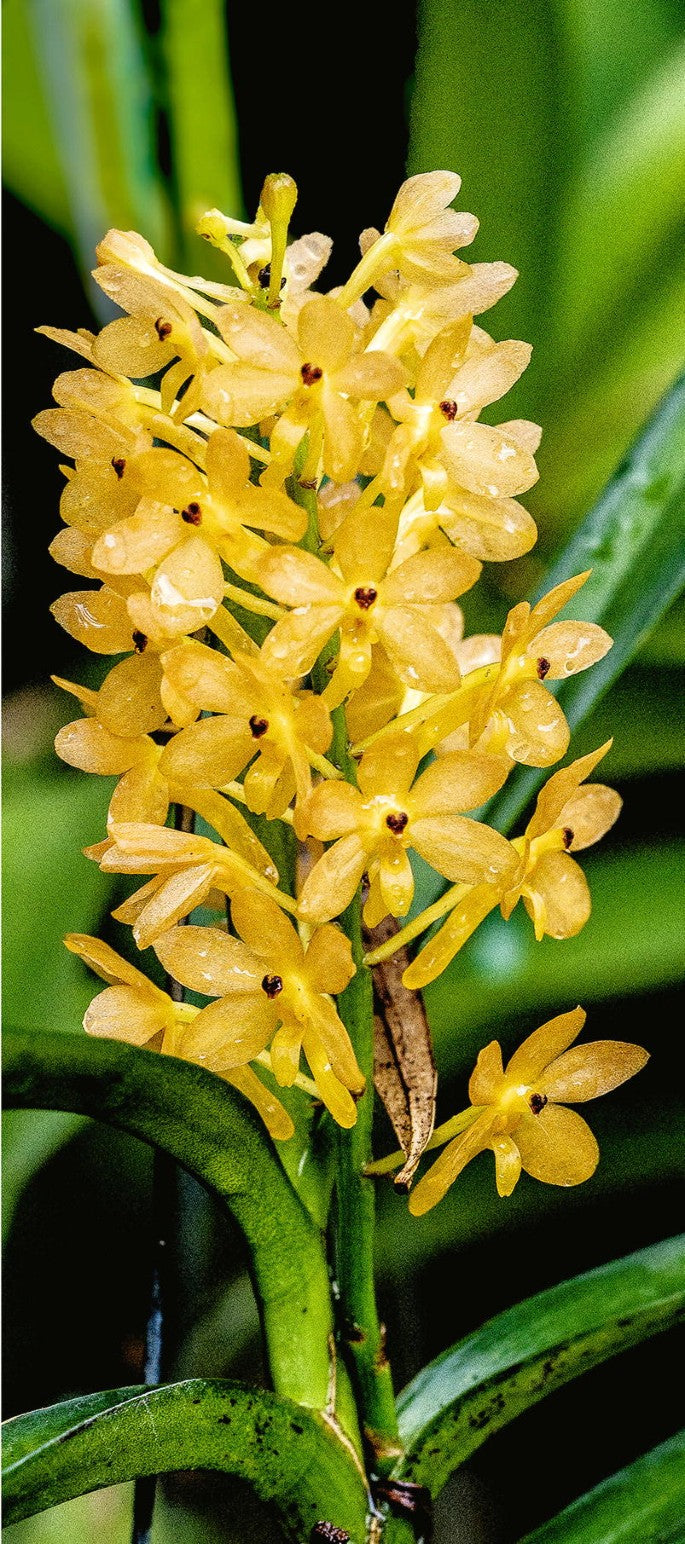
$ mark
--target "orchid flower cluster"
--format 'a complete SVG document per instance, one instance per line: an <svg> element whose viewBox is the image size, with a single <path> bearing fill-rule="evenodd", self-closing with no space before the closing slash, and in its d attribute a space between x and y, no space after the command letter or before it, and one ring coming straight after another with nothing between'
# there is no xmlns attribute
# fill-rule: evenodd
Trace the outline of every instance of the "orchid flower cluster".
<svg viewBox="0 0 685 1544"><path fill-rule="evenodd" d="M297 187L285 173L267 177L254 223L208 211L197 229L231 264L225 284L176 273L134 232L109 231L99 247L95 281L123 313L95 334L41 328L84 360L56 378L53 408L38 414L34 427L68 459L53 557L88 585L63 595L52 608L59 624L88 649L117 659L97 690L60 680L84 711L57 734L57 753L73 767L118 779L109 806L106 837L87 853L105 871L144 881L113 914L203 1006L162 988L100 940L71 934L66 944L108 983L86 1012L85 1030L191 1060L223 1076L256 1106L274 1138L288 1140L294 1123L275 1090L296 1084L351 1128L365 1080L336 1002L357 971L380 963L442 921L404 969L404 986L418 990L442 972L487 914L499 906L506 919L521 899L538 938L575 936L590 916L590 890L575 855L604 835L619 814L620 797L608 787L588 782L607 745L550 775L525 831L510 841L476 815L518 765L549 768L568 751L569 727L549 684L595 664L611 646L606 632L592 623L556 619L588 576L570 577L535 605L514 605L501 635L465 636L460 599L478 581L483 565L521 558L535 544L536 526L519 499L536 481L537 426L518 420L486 425L479 415L511 388L529 362L528 344L495 340L474 321L510 289L517 272L504 262L470 264L457 255L476 235L477 220L452 208L461 181L442 170L403 183L383 230L362 233L360 261L342 288L315 292L332 243L318 232L288 243ZM557 1101L595 1097L634 1073L646 1054L614 1042L568 1050L583 1017L571 1013L526 1041L505 1072L495 1045L482 1052L472 1082L472 1109L448 1125L449 1147L414 1192L413 1211L435 1204L469 1156L489 1145L496 1155L498 1189L509 1194L522 1165L542 1180L575 1184L596 1166L596 1145L583 1121ZM447 882L441 901L376 944L372 931L387 919L406 919L414 898L413 851ZM362 885L368 949L362 961L345 920ZM186 921L205 908L212 921ZM295 854L287 873L278 854Z"/></svg>

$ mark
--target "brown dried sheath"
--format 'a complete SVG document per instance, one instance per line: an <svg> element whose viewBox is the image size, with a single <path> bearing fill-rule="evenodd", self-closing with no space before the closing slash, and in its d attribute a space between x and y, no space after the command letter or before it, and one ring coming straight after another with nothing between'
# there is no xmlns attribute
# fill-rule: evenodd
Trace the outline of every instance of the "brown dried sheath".
<svg viewBox="0 0 685 1544"><path fill-rule="evenodd" d="M437 1078L427 1017L421 996L403 986L401 977L409 962L406 949L401 949L395 956L373 967L374 988L382 1016L375 1019L374 1083L383 1102L406 1160L393 1182L400 1188L409 1190L421 1156L432 1134L434 1125ZM386 942L399 928L395 919L389 917L376 927L366 932L367 948L371 950Z"/></svg>

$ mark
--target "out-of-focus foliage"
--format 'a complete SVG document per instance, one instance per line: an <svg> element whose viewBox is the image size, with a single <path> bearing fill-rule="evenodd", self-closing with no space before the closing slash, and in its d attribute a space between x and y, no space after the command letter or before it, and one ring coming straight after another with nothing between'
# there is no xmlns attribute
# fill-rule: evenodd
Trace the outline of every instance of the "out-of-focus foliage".
<svg viewBox="0 0 685 1544"><path fill-rule="evenodd" d="M8 758L5 777L3 846L4 850L4 1023L17 1028L74 1031L79 1026L91 995L78 963L63 949L64 924L87 931L96 926L106 906L112 883L83 858L81 848L97 836L104 811L102 787L58 772L33 771L31 766L13 769ZM4 1134L3 1229L10 1223L17 1197L36 1168L80 1127L75 1117L46 1113L38 1116L16 1111L6 1119Z"/></svg>
<svg viewBox="0 0 685 1544"><path fill-rule="evenodd" d="M518 389L517 409L544 424L540 487L535 500L544 551L550 551L562 530L595 496L653 405L682 366L684 341L685 253L682 189L685 172L685 110L682 14L674 0L643 0L629 10L613 0L480 4L478 0L421 0L416 82L412 103L410 169L419 172L437 164L458 168L463 178L465 204L480 211L481 229L474 251L482 258L508 257L523 275L497 312L497 327L534 341L533 364Z"/></svg>
<svg viewBox="0 0 685 1544"><path fill-rule="evenodd" d="M4 8L5 174L7 185L45 220L57 226L73 244L85 274L92 266L95 245L109 226L142 231L164 261L191 265L208 255L193 230L200 212L214 204L240 214L241 194L224 12L221 0L162 0L158 31L146 36L142 8L128 0L9 0ZM163 131L172 160L173 179L165 177L158 153L158 138Z"/></svg>

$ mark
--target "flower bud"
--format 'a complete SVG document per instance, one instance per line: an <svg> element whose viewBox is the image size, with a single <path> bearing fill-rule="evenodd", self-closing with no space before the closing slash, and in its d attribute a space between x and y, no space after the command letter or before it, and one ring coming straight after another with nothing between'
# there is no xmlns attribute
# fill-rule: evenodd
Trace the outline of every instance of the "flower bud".
<svg viewBox="0 0 685 1544"><path fill-rule="evenodd" d="M297 202L298 192L296 184L288 173L272 173L267 176L264 183L260 201L263 211L270 223L288 225Z"/></svg>

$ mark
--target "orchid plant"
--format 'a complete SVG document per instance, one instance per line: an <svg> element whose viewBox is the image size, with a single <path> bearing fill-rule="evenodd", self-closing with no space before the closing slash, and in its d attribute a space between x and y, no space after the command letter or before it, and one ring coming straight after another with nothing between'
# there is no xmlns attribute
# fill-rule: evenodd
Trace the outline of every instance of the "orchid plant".
<svg viewBox="0 0 685 1544"><path fill-rule="evenodd" d="M600 1157L595 1137L574 1106L609 1092L642 1069L648 1053L624 1041L579 1041L586 1015L575 1005L529 1033L505 1068L496 1039L481 1048L463 1109L435 1129L436 1073L422 989L440 976L491 911L507 919L521 900L537 939L575 937L590 917L590 890L577 856L609 831L621 810L618 793L592 778L611 741L551 772L567 754L571 732L555 686L604 660L613 640L573 604L590 571L564 573L547 593L511 607L501 634L468 633L460 603L488 564L513 562L535 545L536 524L519 499L535 483L539 428L527 421L482 422L527 367L527 344L496 340L476 322L515 282L511 266L463 259L479 222L453 207L461 180L439 170L404 182L383 229L362 232L360 261L341 289L318 290L332 243L321 233L289 238L298 189L286 173L267 176L254 222L208 210L197 231L227 258L225 283L168 269L141 234L111 229L99 245L94 280L123 313L98 332L39 329L81 358L54 382L55 406L39 413L34 426L67 460L54 558L88 585L60 596L56 621L91 652L117 658L98 688L59 680L83 712L57 734L57 754L80 770L116 779L102 839L85 854L104 871L141 881L113 913L133 934L125 958L105 940L72 932L64 942L104 982L84 1016L90 1044L19 1049L16 1097L104 1115L172 1155L228 1201L250 1248L273 1392L196 1381L89 1397L44 1414L44 1441L27 1440L32 1416L9 1423L20 1450L12 1465L16 1517L104 1483L185 1467L220 1467L242 1475L277 1506L286 1535L297 1540L403 1540L428 1536L431 1495L468 1452L454 1422L499 1379L505 1403L481 1424L486 1433L542 1394L530 1372L546 1358L552 1388L579 1370L554 1350L569 1336L589 1365L671 1319L668 1248L646 1251L641 1273L627 1261L545 1296L522 1367L500 1361L468 1389L428 1368L398 1401L376 1304L373 1255L374 1187L393 1173L413 1219L441 1202L468 1162L490 1163L503 1205L524 1171L542 1183L570 1187L590 1178ZM516 833L496 817L498 795L521 766L543 781L530 817ZM372 1151L375 1092L389 1114L399 1151ZM428 904L417 904L415 853L432 876ZM611 1329L598 1308L613 1281ZM311 1135L325 1126L334 1137L326 1152ZM152 1508L135 1535L148 1537Z"/></svg>

